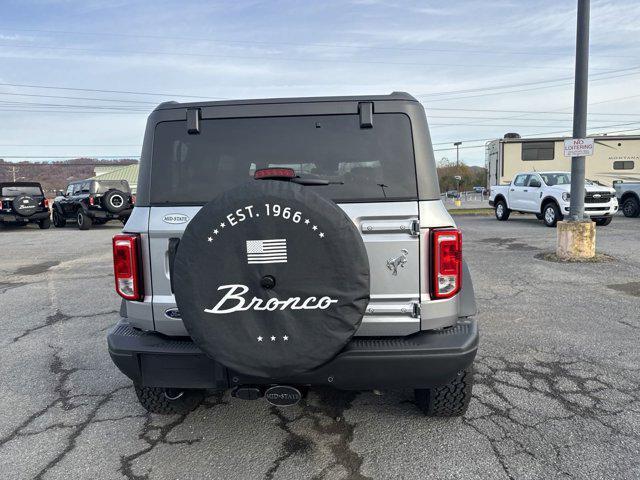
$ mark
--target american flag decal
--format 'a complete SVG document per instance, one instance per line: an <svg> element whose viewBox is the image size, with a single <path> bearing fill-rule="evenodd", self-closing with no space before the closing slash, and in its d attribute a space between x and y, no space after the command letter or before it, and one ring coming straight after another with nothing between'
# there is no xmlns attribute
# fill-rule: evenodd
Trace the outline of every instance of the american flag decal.
<svg viewBox="0 0 640 480"><path fill-rule="evenodd" d="M246 242L247 258L248 264L287 263L287 248L286 239L271 239L267 240L247 240Z"/></svg>

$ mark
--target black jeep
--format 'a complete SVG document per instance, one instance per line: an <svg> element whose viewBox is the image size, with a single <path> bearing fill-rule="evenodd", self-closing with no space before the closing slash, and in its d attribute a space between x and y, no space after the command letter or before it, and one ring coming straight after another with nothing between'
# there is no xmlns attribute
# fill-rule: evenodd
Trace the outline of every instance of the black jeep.
<svg viewBox="0 0 640 480"><path fill-rule="evenodd" d="M50 226L50 218L49 205L40 184L36 182L4 182L0 184L0 225L6 223L13 222L18 225L23 226L29 223L37 223L41 229L48 229Z"/></svg>
<svg viewBox="0 0 640 480"><path fill-rule="evenodd" d="M53 220L54 226L60 228L64 227L69 219L76 220L79 230L89 230L93 224L100 225L112 220L119 220L124 224L132 212L134 200L128 182L124 180L87 180L69 183L65 192L60 192L53 202Z"/></svg>

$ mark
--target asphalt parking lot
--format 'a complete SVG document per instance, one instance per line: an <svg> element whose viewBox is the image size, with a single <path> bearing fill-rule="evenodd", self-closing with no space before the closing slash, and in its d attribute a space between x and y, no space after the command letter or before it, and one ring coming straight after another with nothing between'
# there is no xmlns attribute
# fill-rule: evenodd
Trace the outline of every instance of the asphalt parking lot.
<svg viewBox="0 0 640 480"><path fill-rule="evenodd" d="M464 254L472 270L480 312L481 346L476 365L474 398L464 419L429 419L418 414L411 391L339 394L329 390L312 390L306 404L280 411L261 401L248 402L224 396L210 396L204 405L189 415L165 417L147 414L138 404L129 381L115 369L106 351L105 332L116 321L119 301L112 287L110 239L120 228L116 223L81 232L74 228L43 230L31 227L1 230L0 303L2 307L0 373L3 394L0 403L0 477L10 479L66 479L347 478L496 478L640 478L640 220L617 217L609 227L597 228L598 250L615 258L608 263L558 264L537 258L555 247L555 232L529 216L515 216L506 223L482 216L456 218L464 236Z"/></svg>

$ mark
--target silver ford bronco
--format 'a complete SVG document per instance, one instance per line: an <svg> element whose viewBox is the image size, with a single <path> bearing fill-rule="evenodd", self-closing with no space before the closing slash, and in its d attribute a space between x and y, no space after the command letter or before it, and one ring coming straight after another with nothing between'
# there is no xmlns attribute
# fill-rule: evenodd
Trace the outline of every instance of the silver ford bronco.
<svg viewBox="0 0 640 480"><path fill-rule="evenodd" d="M429 416L453 416L465 413L472 392L472 365L478 345L475 298L470 275L462 255L462 237L440 199L435 161L423 106L413 97L403 92L382 96L299 98L190 103L163 103L149 116L142 152L136 204L122 233L112 238L116 292L123 298L119 321L108 333L108 348L115 365L133 381L140 403L151 413L185 413L196 407L208 392L230 390L233 396L246 400L262 398L277 406L293 405L302 399L309 387L322 386L346 390L413 388L417 406Z"/></svg>

